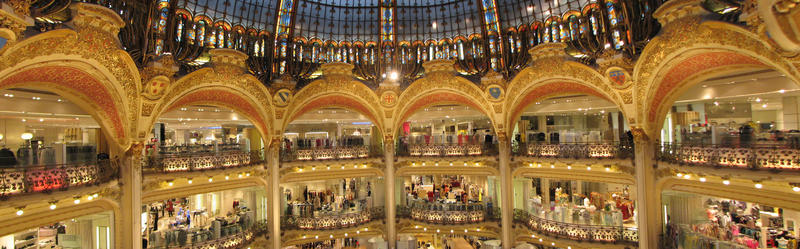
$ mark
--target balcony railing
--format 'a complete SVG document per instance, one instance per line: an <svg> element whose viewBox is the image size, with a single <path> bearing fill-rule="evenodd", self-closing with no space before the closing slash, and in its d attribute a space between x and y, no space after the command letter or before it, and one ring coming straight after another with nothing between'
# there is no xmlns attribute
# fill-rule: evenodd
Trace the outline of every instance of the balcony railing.
<svg viewBox="0 0 800 249"><path fill-rule="evenodd" d="M221 237L216 239L207 240L207 238L211 237L211 231L207 231L191 236L191 238L181 242L177 239L178 235L174 240L167 242L165 241L164 245L148 245L147 249L202 249L215 248L236 249L245 248L257 237L267 232L267 225L266 221L258 221L249 228L243 230L239 224L235 224L224 227L221 229L222 233Z"/></svg>
<svg viewBox="0 0 800 249"><path fill-rule="evenodd" d="M633 157L633 146L628 144L612 143L564 143L562 144L528 144L522 148L526 148L518 153L522 156L526 156L546 158L562 158L585 159L627 159Z"/></svg>
<svg viewBox="0 0 800 249"><path fill-rule="evenodd" d="M29 166L9 168L0 168L0 200L5 200L12 196L38 192L47 193L57 190L66 190L72 187L95 185L111 181L119 176L118 166L109 160L98 160L100 161L72 164L51 165L39 166Z"/></svg>
<svg viewBox="0 0 800 249"><path fill-rule="evenodd" d="M367 223L373 220L384 218L384 212L383 207L375 207L373 208L353 213L347 213L331 215L322 215L315 217L282 217L281 227L285 229L320 230L340 229L357 226Z"/></svg>
<svg viewBox="0 0 800 249"><path fill-rule="evenodd" d="M496 155L497 151L496 146L492 144L476 144L468 143L460 144L454 143L452 144L400 144L397 149L397 155L400 156L423 157L458 156L477 156Z"/></svg>
<svg viewBox="0 0 800 249"><path fill-rule="evenodd" d="M221 169L247 166L263 162L262 155L262 150L248 152L238 151L208 152L190 153L168 154L160 154L156 156L147 157L146 169L158 172L176 172L199 171L215 169Z"/></svg>
<svg viewBox="0 0 800 249"><path fill-rule="evenodd" d="M525 224L528 228L539 233L562 238L579 241L588 242L625 243L638 243L638 230L634 228L628 228L621 226L614 226L592 225L567 223L550 220L533 215L523 210L515 209L514 217L515 221Z"/></svg>
<svg viewBox="0 0 800 249"><path fill-rule="evenodd" d="M674 143L664 143L656 150L657 160L684 165L726 168L764 169L779 170L800 170L800 148L787 144L779 144L775 143L763 144L735 145L682 144Z"/></svg>
<svg viewBox="0 0 800 249"><path fill-rule="evenodd" d="M397 216L433 224L454 225L477 223L489 220L499 220L500 214L499 209L493 210L489 210L485 204L462 204L458 203L450 204L431 203L421 202L415 202L407 206L398 206Z"/></svg>
<svg viewBox="0 0 800 249"><path fill-rule="evenodd" d="M333 146L331 147L297 148L289 149L282 149L281 154L281 160L285 162L298 161L325 160L359 159L382 156L382 149L377 146Z"/></svg>

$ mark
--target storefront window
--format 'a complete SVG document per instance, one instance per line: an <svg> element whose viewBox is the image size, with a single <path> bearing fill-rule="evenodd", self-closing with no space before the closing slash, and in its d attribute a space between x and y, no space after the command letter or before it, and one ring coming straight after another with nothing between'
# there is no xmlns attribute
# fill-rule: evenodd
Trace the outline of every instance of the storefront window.
<svg viewBox="0 0 800 249"><path fill-rule="evenodd" d="M0 118L0 144L4 145L0 151L0 167L44 165L71 164L93 162L99 158L108 158L107 149L107 139L94 119L75 104L53 93L20 89L2 91L0 102L3 106L2 111L8 114Z"/></svg>
<svg viewBox="0 0 800 249"><path fill-rule="evenodd" d="M675 191L664 192L662 197L667 225L665 236L669 248L797 248L797 231L793 221L800 219L800 212L792 210L755 203Z"/></svg>
<svg viewBox="0 0 800 249"><path fill-rule="evenodd" d="M637 228L634 214L635 206L635 197L630 195L630 185L569 180L561 180L542 178L519 178L514 181L516 197L515 208L520 208L535 216L543 219L565 223L577 224L611 226L622 226L628 228Z"/></svg>
<svg viewBox="0 0 800 249"><path fill-rule="evenodd" d="M298 117L289 124L284 132L281 147L281 159L285 161L294 160L319 160L364 158L378 155L382 150L382 136L377 126L363 114L355 111L339 108L326 108L308 112Z"/></svg>
<svg viewBox="0 0 800 249"><path fill-rule="evenodd" d="M797 85L776 72L768 71L756 71L743 76L734 76L721 79L713 79L694 86L683 93L667 112L661 134L661 140L665 143L701 145L720 145L730 147L746 147L766 145L785 145L796 146L800 145L800 134L795 112L800 92Z"/></svg>
<svg viewBox="0 0 800 249"><path fill-rule="evenodd" d="M266 206L262 204L265 194L264 189L255 187L200 194L156 202L145 205L146 212L142 213L143 233L143 240L147 243L145 248L160 248L201 244L206 245L242 245L251 240L255 230L259 229L265 221Z"/></svg>
<svg viewBox="0 0 800 249"><path fill-rule="evenodd" d="M12 234L0 237L0 248L17 248L21 249L36 248L86 248L109 249L114 248L113 233L113 215L110 211L81 217L58 222L48 225L30 229Z"/></svg>
<svg viewBox="0 0 800 249"><path fill-rule="evenodd" d="M558 144L581 143L609 143L629 140L627 132L629 128L627 122L622 114L614 104L606 100L592 96L578 96L572 97L552 98L536 102L522 111L521 116L514 129L514 144Z"/></svg>

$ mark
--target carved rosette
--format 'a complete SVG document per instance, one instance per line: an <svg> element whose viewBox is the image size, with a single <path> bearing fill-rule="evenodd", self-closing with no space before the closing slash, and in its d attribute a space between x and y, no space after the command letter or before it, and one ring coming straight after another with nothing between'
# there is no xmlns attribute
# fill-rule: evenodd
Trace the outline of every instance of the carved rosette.
<svg viewBox="0 0 800 249"><path fill-rule="evenodd" d="M142 88L142 92L143 96L151 100L156 100L162 97L166 89L171 83L175 74L179 69L179 68L174 61L171 55L167 54L150 62L141 72L143 85Z"/></svg>

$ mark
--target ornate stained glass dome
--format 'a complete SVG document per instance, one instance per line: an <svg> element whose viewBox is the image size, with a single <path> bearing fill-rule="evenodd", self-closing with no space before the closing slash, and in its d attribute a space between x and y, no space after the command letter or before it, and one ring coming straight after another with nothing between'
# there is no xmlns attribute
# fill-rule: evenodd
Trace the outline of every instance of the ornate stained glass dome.
<svg viewBox="0 0 800 249"><path fill-rule="evenodd" d="M578 61L591 65L607 50L634 58L645 42L659 31L651 13L665 0L147 0L134 2L119 0L88 0L114 9L131 22L120 35L126 48L141 65L160 56L173 56L181 65L184 73L203 66L208 60L208 50L214 48L236 49L248 54L250 71L265 83L289 77L301 85L319 76L319 65L331 62L353 63L355 75L370 86L375 86L391 72L407 84L423 75L423 62L438 59L455 60L458 73L475 81L488 72L494 71L509 78L529 62L528 49L543 43L562 42L568 45L567 52ZM69 20L69 14L59 10L60 0L40 0L33 5L39 28L43 30Z"/></svg>

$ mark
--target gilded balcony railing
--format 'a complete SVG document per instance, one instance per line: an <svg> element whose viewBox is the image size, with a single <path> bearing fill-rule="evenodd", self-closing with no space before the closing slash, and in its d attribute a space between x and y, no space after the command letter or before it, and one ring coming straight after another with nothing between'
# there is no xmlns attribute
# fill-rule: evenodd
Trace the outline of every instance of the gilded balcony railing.
<svg viewBox="0 0 800 249"><path fill-rule="evenodd" d="M455 143L449 144L400 144L397 148L396 155L400 156L423 157L460 156L481 156L496 155L497 151L495 145L491 144L485 144L465 143L461 144Z"/></svg>
<svg viewBox="0 0 800 249"><path fill-rule="evenodd" d="M489 210L488 206L483 204L470 204L452 203L448 204L436 203L431 203L415 201L407 206L398 206L397 212L398 216L432 224L457 225L462 224L477 223L490 220L499 220L499 210Z"/></svg>
<svg viewBox="0 0 800 249"><path fill-rule="evenodd" d="M48 193L57 190L66 190L72 187L95 185L111 181L118 178L119 174L119 169L117 165L109 160L99 160L95 162L90 162L70 164L14 167L10 168L0 168L0 200L5 200L12 196L22 195L29 193Z"/></svg>
<svg viewBox="0 0 800 249"><path fill-rule="evenodd" d="M327 215L320 215L312 217L282 217L281 226L284 229L320 230L340 229L345 228L358 226L369 222L373 220L384 218L384 212L383 207L376 207L356 212Z"/></svg>
<svg viewBox="0 0 800 249"><path fill-rule="evenodd" d="M523 224L531 230L542 234L579 241L588 242L623 243L638 243L638 230L635 228L629 228L622 226L591 225L560 222L546 219L529 213L523 210L515 209L514 214L514 220Z"/></svg>
<svg viewBox="0 0 800 249"><path fill-rule="evenodd" d="M210 230L199 232L190 237L185 235L169 236L175 238L158 245L148 244L147 249L205 249L214 248L237 249L245 248L257 237L267 232L267 225L266 221L258 221L248 228L244 228L239 224L234 224L226 226L221 229L221 236L216 239L209 239L212 235Z"/></svg>
<svg viewBox="0 0 800 249"><path fill-rule="evenodd" d="M281 151L281 160L285 162L298 161L327 160L363 159L373 157L378 157L382 155L382 149L376 146L331 146L329 147L297 148L288 149L284 148Z"/></svg>
<svg viewBox="0 0 800 249"><path fill-rule="evenodd" d="M570 143L552 144L539 143L535 144L528 144L522 147L524 150L519 151L517 155L545 158L562 158L585 159L627 159L633 157L633 148L632 144L620 143Z"/></svg>
<svg viewBox="0 0 800 249"><path fill-rule="evenodd" d="M659 161L674 163L682 165L724 168L766 169L773 170L800 170L800 149L797 145L778 143L765 143L729 145L691 144L665 143L657 147L656 156Z"/></svg>
<svg viewBox="0 0 800 249"><path fill-rule="evenodd" d="M239 167L247 166L257 164L263 162L262 150L246 152L235 150L233 151L209 152L186 153L168 154L161 154L154 156L147 157L145 169L152 172L177 172L198 171Z"/></svg>

